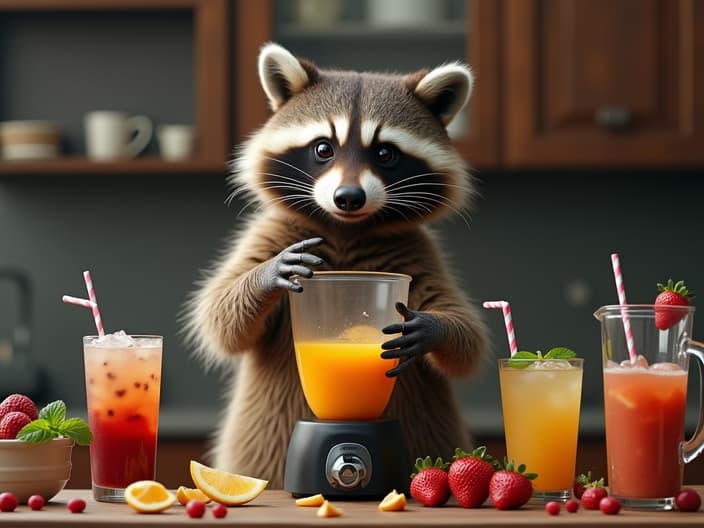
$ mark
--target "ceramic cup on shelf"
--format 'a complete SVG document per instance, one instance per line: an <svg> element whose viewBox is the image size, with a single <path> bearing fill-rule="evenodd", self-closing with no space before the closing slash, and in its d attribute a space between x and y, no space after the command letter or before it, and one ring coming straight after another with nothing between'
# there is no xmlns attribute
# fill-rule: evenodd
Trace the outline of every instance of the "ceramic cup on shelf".
<svg viewBox="0 0 704 528"><path fill-rule="evenodd" d="M4 160L32 160L47 159L55 157L59 154L61 141L61 131L58 125L52 122L39 120L14 120L0 123L0 151Z"/></svg>
<svg viewBox="0 0 704 528"><path fill-rule="evenodd" d="M131 116L123 112L113 111L92 111L85 115L84 120L86 147L87 156L91 159L98 161L107 161L134 158L145 149L152 136L153 130L152 122L148 117L140 115Z"/></svg>
<svg viewBox="0 0 704 528"><path fill-rule="evenodd" d="M178 161L192 158L194 153L195 139L195 133L193 127L188 125L170 124L165 124L157 127L157 135L161 157L165 160L170 161Z"/></svg>

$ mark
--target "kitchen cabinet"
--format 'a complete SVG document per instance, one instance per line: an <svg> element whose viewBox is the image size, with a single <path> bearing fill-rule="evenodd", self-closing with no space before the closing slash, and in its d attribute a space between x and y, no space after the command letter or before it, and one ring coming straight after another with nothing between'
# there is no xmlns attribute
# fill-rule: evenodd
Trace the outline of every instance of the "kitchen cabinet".
<svg viewBox="0 0 704 528"><path fill-rule="evenodd" d="M85 157L80 150L51 159L24 161L0 161L0 175L47 174L120 174L225 173L232 143L230 113L230 63L231 49L229 15L231 4L228 0L0 0L0 32L4 31L0 60L4 66L0 71L0 120L17 119L53 119L50 112L58 114L67 103L76 109L101 100L120 109L127 92L143 106L134 113L147 113L162 98L173 98L174 94L168 83L174 66L181 68L190 66L189 57L173 58L160 42L161 37L172 39L192 38L192 71L181 72L175 77L193 86L182 106L192 107L192 124L196 130L196 153L192 159L169 163L154 154L123 161L95 162ZM62 63L56 69L64 68L61 78L45 78L39 87L26 80L42 79L32 58L40 64L51 53ZM120 65L105 65L106 57L135 51L129 45L134 39L136 30L150 45L138 51L139 57L121 57ZM113 82L102 99L90 82L79 82L67 77L90 78L92 68ZM31 114L37 111L24 94L22 109L14 108L11 95L23 91L33 92L36 102L49 116L14 115L21 111ZM151 79L161 79L163 89L157 94L154 86L144 85L142 94L135 88L145 70L150 70ZM54 49L39 49L31 40L45 30L58 37L51 45ZM141 59L142 70L129 71L129 60ZM110 36L98 39L106 21L110 26ZM87 61L76 66L75 51L86 51L80 55ZM35 52L22 53L22 46ZM13 71L23 73L16 77L11 76ZM96 108L82 108L82 113ZM80 119L77 112L70 119ZM71 88L62 91L57 85ZM55 49L66 44L66 49ZM126 64L124 70L114 73Z"/></svg>
<svg viewBox="0 0 704 528"><path fill-rule="evenodd" d="M704 15L704 3L693 0L466 0L462 14L438 24L431 21L415 26L378 26L363 16L356 19L344 2L334 25L315 20L307 26L296 19L290 7L316 1L282 2L267 0L253 6L238 2L235 15L238 63L234 71L240 83L235 127L240 138L267 118L268 112L255 77L257 46L271 38L313 59L335 57L335 66L406 71L417 63L433 65L433 51L446 51L445 61L458 57L470 63L476 75L475 90L462 126L464 133L453 138L462 155L476 168L616 168L693 167L704 163L704 99L696 95L704 92ZM454 38L461 46L447 49L443 44Z"/></svg>
<svg viewBox="0 0 704 528"><path fill-rule="evenodd" d="M704 3L696 0L506 0L503 4L503 34L502 165L513 167L549 167L558 166L591 167L690 167L704 162Z"/></svg>

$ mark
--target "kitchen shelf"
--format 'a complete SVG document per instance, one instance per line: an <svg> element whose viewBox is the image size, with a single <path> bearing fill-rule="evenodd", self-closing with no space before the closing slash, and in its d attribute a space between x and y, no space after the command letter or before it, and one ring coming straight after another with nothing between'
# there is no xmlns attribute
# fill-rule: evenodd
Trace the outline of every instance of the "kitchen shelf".
<svg viewBox="0 0 704 528"><path fill-rule="evenodd" d="M156 174L161 173L165 175L177 173L181 174L196 173L225 174L227 170L226 162L211 161L198 159L183 161L166 161L156 156L146 156L141 158L126 160L98 162L82 157L62 157L44 160L16 160L0 162L0 175L53 174L57 175L78 174Z"/></svg>
<svg viewBox="0 0 704 528"><path fill-rule="evenodd" d="M187 74L192 77L193 125L197 132L194 160L180 162L168 162L149 152L138 158L124 161L99 163L88 159L79 151L69 150L61 157L48 160L0 160L0 175L57 174L113 174L142 173L146 174L199 173L224 174L233 143L231 116L231 66L230 13L233 4L228 0L0 0L0 17L17 16L27 24L33 23L34 17L57 13L66 16L90 16L99 21L103 17L110 17L112 13L139 17L146 16L151 17L162 12L188 13L192 23L193 72ZM0 115L0 120L26 118L22 116ZM12 83L12 78L0 79L0 94L2 94L2 83ZM80 42L81 33L70 33L72 39ZM124 35L129 39L130 27L127 23L124 28ZM116 94L114 105L120 107L120 97ZM46 97L54 97L48 84ZM148 98L142 107L149 107ZM149 113L143 109L134 113ZM163 75L168 76L170 72L166 69ZM118 84L115 93L121 93ZM0 51L0 62L4 52Z"/></svg>
<svg viewBox="0 0 704 528"><path fill-rule="evenodd" d="M467 34L466 23L462 20L457 21L445 21L437 24L412 27L376 26L361 22L357 23L353 22L340 23L333 27L317 27L301 24L292 23L283 25L277 30L277 38L289 40L313 40L364 39L423 42L427 39L464 39Z"/></svg>

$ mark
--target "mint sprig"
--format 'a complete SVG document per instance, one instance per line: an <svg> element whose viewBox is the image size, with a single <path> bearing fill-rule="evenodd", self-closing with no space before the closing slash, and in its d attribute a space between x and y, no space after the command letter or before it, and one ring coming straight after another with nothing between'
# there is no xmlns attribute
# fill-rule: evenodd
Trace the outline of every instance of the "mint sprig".
<svg viewBox="0 0 704 528"><path fill-rule="evenodd" d="M72 418L66 419L66 405L61 399L50 403L40 410L38 418L25 426L19 431L16 438L31 444L41 444L60 437L71 438L77 445L89 445L93 439L92 434L86 422L79 418Z"/></svg>
<svg viewBox="0 0 704 528"><path fill-rule="evenodd" d="M576 353L570 349L563 347L556 347L551 349L544 355L539 350L535 353L527 351L520 351L513 355L508 361L508 365L513 368L524 369L536 361L540 361L560 359L565 360L571 359L576 357Z"/></svg>

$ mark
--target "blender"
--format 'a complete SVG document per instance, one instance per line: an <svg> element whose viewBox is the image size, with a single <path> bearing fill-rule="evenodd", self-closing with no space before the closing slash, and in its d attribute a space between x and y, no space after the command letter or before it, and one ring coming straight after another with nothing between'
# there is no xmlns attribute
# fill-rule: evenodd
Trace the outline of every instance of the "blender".
<svg viewBox="0 0 704 528"><path fill-rule="evenodd" d="M295 425L289 444L285 466L284 489L296 497L321 493L327 498L350 499L374 499L383 497L392 490L407 491L414 466L399 421L382 416L395 384L395 378L386 377L385 373L396 365L398 360L381 359L381 344L391 338L380 330L390 324L402 322L402 318L395 309L396 302L407 304L410 279L409 275L375 272L317 272L310 278L297 277L304 291L289 293L293 339L299 375L306 401L315 415L314 419L299 420Z"/></svg>

